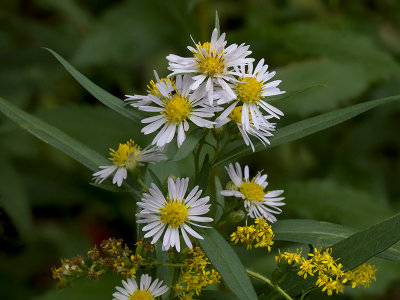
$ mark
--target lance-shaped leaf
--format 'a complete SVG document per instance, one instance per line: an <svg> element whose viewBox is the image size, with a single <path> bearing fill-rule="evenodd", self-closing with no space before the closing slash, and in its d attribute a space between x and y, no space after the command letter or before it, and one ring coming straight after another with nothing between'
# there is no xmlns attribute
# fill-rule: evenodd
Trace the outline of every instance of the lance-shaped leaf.
<svg viewBox="0 0 400 300"><path fill-rule="evenodd" d="M344 265L345 270L351 269L358 266L372 257L384 251L400 240L400 213L388 219L372 226L366 230L358 232L332 246L332 253L333 257L340 258L340 262Z"/></svg>
<svg viewBox="0 0 400 300"><path fill-rule="evenodd" d="M255 147L255 152L257 152L285 143L299 139L338 124L354 117L375 107L395 101L400 99L400 95L398 95L366 102L340 109L339 109L326 113L301 121L289 125L277 130L274 135L270 140L271 144L266 147L260 142L258 141L254 143ZM251 147L246 147L243 142L240 146L221 155L221 158L214 164L216 165L225 164L232 160L236 160L244 156L252 153Z"/></svg>
<svg viewBox="0 0 400 300"><path fill-rule="evenodd" d="M178 149L173 158L173 161L179 161L185 158L191 154L192 154L195 148L198 144L202 134L203 134L203 130L201 128L197 128L191 132L183 143L181 147Z"/></svg>
<svg viewBox="0 0 400 300"><path fill-rule="evenodd" d="M93 171L97 171L99 165L105 165L110 164L108 160L99 154L71 137L60 130L41 120L27 113L3 99L0 97L0 111L4 113L9 118L26 130L45 142L51 145L84 165Z"/></svg>
<svg viewBox="0 0 400 300"><path fill-rule="evenodd" d="M237 255L232 248L218 232L214 228L202 230L201 234L204 238L203 240L199 240L200 245L213 265L219 273L227 287L241 300L253 300L258 299L255 291L243 265Z"/></svg>
<svg viewBox="0 0 400 300"><path fill-rule="evenodd" d="M348 237L331 246L332 250L332 256L336 259L340 259L339 262L344 266L343 270L348 270L356 267L372 257L381 253L400 240L400 213L392 217L372 226L365 230L355 233ZM282 284L281 287L288 293L293 296L301 294L301 291L306 289L312 285L316 278L308 278L306 280L292 272Z"/></svg>
<svg viewBox="0 0 400 300"><path fill-rule="evenodd" d="M291 219L287 220L282 220L272 225L272 229L275 234L274 240L288 241L314 245L314 247L328 247L348 237L356 232L356 230L342 225L327 222L302 219ZM378 257L394 261L400 262L400 244L399 243L376 255Z"/></svg>
<svg viewBox="0 0 400 300"><path fill-rule="evenodd" d="M105 105L117 112L125 116L138 123L140 123L140 120L143 119L143 114L138 111L131 109L121 100L99 87L78 71L63 58L58 54L52 50L47 48L43 48L50 52L64 67L88 92Z"/></svg>
<svg viewBox="0 0 400 300"><path fill-rule="evenodd" d="M109 165L109 161L98 153L73 138L57 128L45 122L38 118L27 113L0 97L0 111L24 129L31 133L46 143L56 148L93 171L98 171L98 166ZM123 186L125 190L137 194L133 187L124 182ZM103 184L95 186L112 191L114 188Z"/></svg>

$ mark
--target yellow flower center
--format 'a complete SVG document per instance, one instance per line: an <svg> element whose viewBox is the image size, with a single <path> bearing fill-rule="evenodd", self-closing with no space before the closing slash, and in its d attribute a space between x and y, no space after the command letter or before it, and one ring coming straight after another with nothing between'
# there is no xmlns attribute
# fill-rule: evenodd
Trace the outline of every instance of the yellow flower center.
<svg viewBox="0 0 400 300"><path fill-rule="evenodd" d="M161 218L162 223L167 224L171 227L175 227L177 228L184 224L185 222L189 220L188 215L188 208L184 205L183 200L182 201L175 200L171 201L168 196L167 199L167 203L164 207L160 209L161 211L161 215L160 220Z"/></svg>
<svg viewBox="0 0 400 300"><path fill-rule="evenodd" d="M228 118L237 123L242 123L242 110L243 106L236 106L228 116ZM251 121L252 120L250 112L249 113L249 121Z"/></svg>
<svg viewBox="0 0 400 300"><path fill-rule="evenodd" d="M157 83L152 80L151 80L147 86L147 90L149 94L151 94L155 96L160 96L161 94L156 85ZM160 82L165 82L167 85L171 84L175 91L176 89L176 84L174 80L170 78L162 78L161 77Z"/></svg>
<svg viewBox="0 0 400 300"><path fill-rule="evenodd" d="M189 99L185 97L183 97L179 94L177 94L171 99L167 99L166 98L167 102L165 106L165 110L161 113L164 114L167 118L168 122L172 122L179 123L187 119L192 109L192 105L189 103Z"/></svg>
<svg viewBox="0 0 400 300"><path fill-rule="evenodd" d="M129 170L133 170L137 166L138 158L141 152L141 150L139 146L135 144L133 140L132 139L127 142L128 143L123 144L119 144L119 146L117 150L110 148L110 154L111 158L110 159L114 164L118 166L127 168Z"/></svg>
<svg viewBox="0 0 400 300"><path fill-rule="evenodd" d="M265 194L264 192L264 188L256 183L254 183L254 177L251 182L244 182L240 187L240 192L244 195L247 200L257 202L263 202L263 198Z"/></svg>
<svg viewBox="0 0 400 300"><path fill-rule="evenodd" d="M143 290L135 290L130 296L129 300L151 300L155 299L153 295L149 292L151 291Z"/></svg>
<svg viewBox="0 0 400 300"><path fill-rule="evenodd" d="M241 123L242 110L242 106L236 106L229 115L228 118L237 123Z"/></svg>
<svg viewBox="0 0 400 300"><path fill-rule="evenodd" d="M203 73L211 77L223 74L225 67L225 58L222 50L217 53L212 53L209 41L203 44L199 43L197 46L199 50L205 49L207 54L204 54L204 51L194 54L198 64L198 69Z"/></svg>
<svg viewBox="0 0 400 300"><path fill-rule="evenodd" d="M263 87L262 89L263 84L257 81L258 80L254 77L243 77L245 78L240 78L238 83L236 84L236 88L238 96L237 99L243 102L250 103L257 103L262 97Z"/></svg>

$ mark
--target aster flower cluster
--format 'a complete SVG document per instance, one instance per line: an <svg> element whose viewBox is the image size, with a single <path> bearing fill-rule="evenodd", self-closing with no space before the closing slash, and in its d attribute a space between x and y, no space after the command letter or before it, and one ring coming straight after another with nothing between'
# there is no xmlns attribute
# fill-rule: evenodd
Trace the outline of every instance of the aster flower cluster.
<svg viewBox="0 0 400 300"><path fill-rule="evenodd" d="M324 250L318 249L314 249L314 253L308 253L308 259L301 256L301 250L297 249L297 252L286 252L280 253L275 258L278 263L278 269L287 269L288 267L296 270L297 274L305 279L309 276L316 276L315 285L330 296L335 292L337 294L343 292L345 286L349 285L353 288L361 286L368 287L372 280L376 280L375 274L376 270L375 266L365 263L349 271L343 271L343 265L339 262L340 258L336 259L332 257L332 248L328 248Z"/></svg>
<svg viewBox="0 0 400 300"><path fill-rule="evenodd" d="M248 250L252 248L266 248L270 253L275 235L271 227L285 204L282 190L268 190L267 174L263 171L253 172L247 165L243 167L237 162L228 164L225 168L228 179L224 189L217 189L214 178L200 178L212 174L216 174L215 163L223 154L224 147L241 135L245 144L255 150L252 138L258 139L265 147L277 125L269 121L282 117L283 113L269 103L270 97L284 93L278 87L281 80L272 80L276 72L270 72L263 58L255 64L248 45L227 44L225 32L221 36L215 28L210 41L189 46L190 57L183 57L173 54L167 56L170 74L164 79L154 72L155 79L150 81L145 95L126 95L126 103L148 115L140 121L145 125L140 131L146 135L154 134L151 144L143 148L131 139L110 150L110 163L99 166L99 170L93 174L94 184L101 185L109 178L117 187L125 186L136 192L140 192L126 182L128 175L133 177L142 189L140 199L137 199L135 216L139 239L133 251L122 240L108 239L88 252L87 258L77 257L70 260L63 260L61 267L53 269L53 277L59 280L59 288L69 286L73 280L86 276L95 279L106 272L122 275L124 279L113 294L113 300L129 300L154 299L160 296L188 300L200 295L202 289L210 285L220 283L221 277L198 244L208 237L206 233L211 227L226 226L237 229L230 235L231 244L244 244ZM301 251L280 253L276 258L278 266L272 277L273 287L284 293L276 284L291 270L304 278L316 276L316 286L329 294L343 292L344 285L367 286L375 276L375 266L364 264L351 271L344 272L342 265L332 258L331 253L328 249L324 251L317 250L306 259L301 256ZM168 145L176 138L177 147L184 145L189 127L202 127L202 136L192 150L194 159L194 178L184 176L191 175L190 168L181 171L182 178L171 174L162 181L156 174L146 177L147 164L169 160L166 153ZM164 285L162 280L150 277L158 266L177 268L168 279L164 278L171 286ZM210 212L215 213L216 200L206 194L210 191L225 197L220 218L211 217ZM210 154L201 148L206 144L214 150L214 157L209 159ZM211 164L200 172L200 159ZM155 247L164 251L163 259L153 251ZM216 141L206 140L210 129ZM235 214L240 215L241 219L229 218ZM210 188L206 185L211 182L215 185ZM245 226L238 226L242 220ZM223 139L224 145L219 147ZM255 273L247 270L250 275Z"/></svg>
<svg viewBox="0 0 400 300"><path fill-rule="evenodd" d="M141 123L148 124L141 130L145 134L150 134L158 131L151 144L161 147L171 142L176 134L178 148L182 145L186 138L186 133L191 123L199 127L212 128L218 128L230 122L235 123L246 144L254 147L249 135L257 138L263 143L269 143L268 137L272 136L272 132L275 128L275 124L268 121L273 118L279 118L284 115L280 110L268 103L268 97L285 93L278 88L281 80L269 81L275 76L275 72L268 72L268 65L264 64L263 58L253 67L254 58L248 57L252 53L247 45L227 44L225 33L218 35L218 29L213 30L210 42L198 43L187 47L191 53L191 57L183 57L173 54L166 56L171 73L165 78L160 78L155 71L155 81L151 80L148 86L148 95L126 95L126 100L130 105L152 115L147 118L143 119Z"/></svg>

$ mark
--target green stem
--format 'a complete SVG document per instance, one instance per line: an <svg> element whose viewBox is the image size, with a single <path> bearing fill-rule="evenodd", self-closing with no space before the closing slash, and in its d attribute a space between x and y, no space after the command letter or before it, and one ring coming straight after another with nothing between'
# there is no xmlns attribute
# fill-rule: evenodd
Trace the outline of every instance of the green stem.
<svg viewBox="0 0 400 300"><path fill-rule="evenodd" d="M293 298L291 297L283 290L277 285L273 284L269 279L258 273L250 270L246 269L246 271L249 275L259 279L265 282L273 288L282 295L285 299L289 300L293 300Z"/></svg>
<svg viewBox="0 0 400 300"><path fill-rule="evenodd" d="M218 160L220 155L231 140L231 138L230 138L222 145L221 149L218 149L219 148L219 144L218 147L213 160L211 163L211 166L214 166L215 162Z"/></svg>
<svg viewBox="0 0 400 300"><path fill-rule="evenodd" d="M309 293L314 290L318 289L318 287L313 287L304 292L303 293L300 299L300 300L304 300Z"/></svg>
<svg viewBox="0 0 400 300"><path fill-rule="evenodd" d="M182 268L186 266L185 264L170 263L166 263L158 261L154 262L154 265L157 266L173 267L178 268Z"/></svg>
<svg viewBox="0 0 400 300"><path fill-rule="evenodd" d="M197 182L199 177L200 167L200 153L207 135L208 131L204 131L199 142L199 144L194 154L195 172L195 182Z"/></svg>
<svg viewBox="0 0 400 300"><path fill-rule="evenodd" d="M142 187L145 192L148 192L148 188L147 187L142 181L140 177L138 177L138 180L137 180L140 186Z"/></svg>

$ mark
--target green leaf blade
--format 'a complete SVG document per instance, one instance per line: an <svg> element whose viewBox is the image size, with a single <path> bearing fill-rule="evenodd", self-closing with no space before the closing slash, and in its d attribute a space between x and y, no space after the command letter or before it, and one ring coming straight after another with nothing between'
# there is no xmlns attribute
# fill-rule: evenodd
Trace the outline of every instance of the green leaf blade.
<svg viewBox="0 0 400 300"><path fill-rule="evenodd" d="M141 119L143 119L143 114L138 111L133 110L129 109L127 105L121 100L104 90L99 87L78 71L63 58L53 50L47 48L43 48L50 52L63 66L71 75L80 84L92 95L98 100L108 107L130 119L139 124Z"/></svg>
<svg viewBox="0 0 400 300"><path fill-rule="evenodd" d="M356 230L342 225L327 222L303 219L286 219L273 224L272 228L275 235L274 240L296 242L298 243L311 244L315 247L328 247L348 237L356 232ZM389 260L400 262L400 243L397 243L388 249L376 255L378 257Z"/></svg>
<svg viewBox="0 0 400 300"><path fill-rule="evenodd" d="M238 298L242 300L251 300L258 299L257 295L247 274L244 267L240 261L237 255L227 242L225 240L214 228L201 231L201 233L205 239L199 241L200 245L207 255L213 265L218 271L225 283Z"/></svg>
<svg viewBox="0 0 400 300"><path fill-rule="evenodd" d="M215 13L215 24L214 28L216 28L217 29L218 37L220 36L220 24L218 12L217 10Z"/></svg>
<svg viewBox="0 0 400 300"><path fill-rule="evenodd" d="M372 257L381 253L400 240L400 213L372 226L365 230L355 233L331 246L332 250L332 256L336 259L341 259L338 261L344 265L343 271L352 269L363 263ZM306 281L295 273L291 273L283 283L282 288L291 295L299 295L301 291L306 289L313 284L314 279L308 277Z"/></svg>
<svg viewBox="0 0 400 300"><path fill-rule="evenodd" d="M98 166L110 164L108 160L99 154L71 137L60 130L37 118L25 112L0 97L0 111L4 113L9 118L26 130L34 135L46 143L51 145L87 167L93 171L98 171Z"/></svg>
<svg viewBox="0 0 400 300"><path fill-rule="evenodd" d="M372 226L366 230L358 232L332 246L332 256L340 258L340 262L344 265L345 270L351 269L358 266L372 257L386 250L400 240L400 213L390 218Z"/></svg>
<svg viewBox="0 0 400 300"><path fill-rule="evenodd" d="M266 147L260 142L258 141L254 143L255 147L255 153L269 148L274 147L284 143L290 142L304 137L341 123L354 117L375 107L395 101L400 100L400 95L397 95L376 100L369 101L348 107L336 110L326 113L301 121L288 125L276 131L274 135L270 140L270 144ZM231 161L252 153L252 150L242 144L242 145L220 156L223 157L217 161L215 165L225 164Z"/></svg>
<svg viewBox="0 0 400 300"><path fill-rule="evenodd" d="M197 128L191 132L186 139L182 145L175 154L172 160L175 161L179 161L189 156L193 152L195 148L198 144L201 137L203 133L203 131L201 128Z"/></svg>

